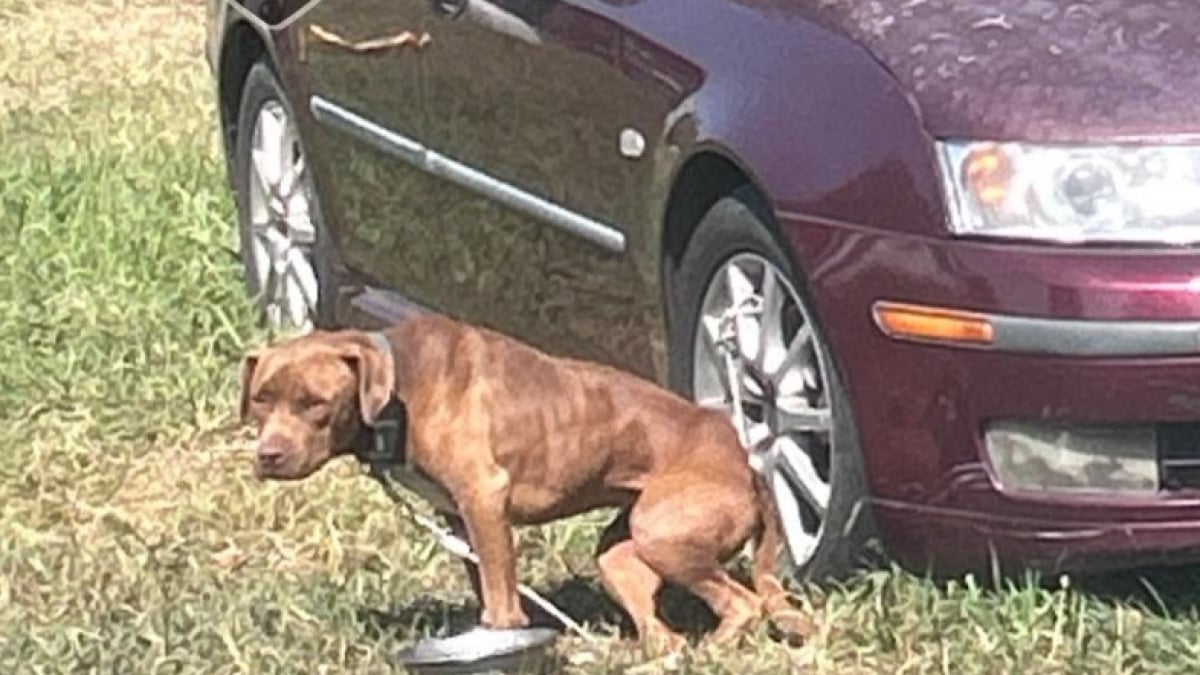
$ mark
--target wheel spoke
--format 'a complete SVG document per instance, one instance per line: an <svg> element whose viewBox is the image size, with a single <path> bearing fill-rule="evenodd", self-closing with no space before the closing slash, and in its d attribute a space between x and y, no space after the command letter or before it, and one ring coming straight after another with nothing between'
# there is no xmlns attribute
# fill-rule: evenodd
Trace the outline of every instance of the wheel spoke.
<svg viewBox="0 0 1200 675"><path fill-rule="evenodd" d="M782 330L783 311L786 292L776 274L768 267L764 272L762 287L762 306L758 353L758 364L768 372L772 370L771 362L780 360L784 351L784 338Z"/></svg>
<svg viewBox="0 0 1200 675"><path fill-rule="evenodd" d="M784 433L804 432L828 433L831 428L831 415L829 409L811 407L806 399L800 396L779 396L775 402L780 431Z"/></svg>
<svg viewBox="0 0 1200 675"><path fill-rule="evenodd" d="M769 427L766 423L754 423L752 422L747 425L747 441L750 447L752 447L765 440L771 436L771 431Z"/></svg>
<svg viewBox="0 0 1200 675"><path fill-rule="evenodd" d="M289 274L283 280L281 285L283 289L281 303L284 308L284 315L287 327L292 328L300 325L306 315L303 296L298 287L299 285L295 278Z"/></svg>
<svg viewBox="0 0 1200 675"><path fill-rule="evenodd" d="M759 321L751 316L740 316L736 318L739 353L747 362L758 363L760 344L761 327Z"/></svg>
<svg viewBox="0 0 1200 675"><path fill-rule="evenodd" d="M786 394L796 394L803 390L805 385L804 371L812 365L810 361L812 335L810 326L806 324L798 329L778 363L768 363L763 366L771 377L773 383L780 392Z"/></svg>
<svg viewBox="0 0 1200 675"><path fill-rule="evenodd" d="M701 320L697 333L697 339L701 344L697 346L698 357L694 363L693 367L696 371L693 376L697 378L705 377L718 383L721 390L726 400L730 398L731 391L727 371L727 365L719 347L719 319L705 315ZM715 392L708 391L695 393L705 395L711 394L715 396Z"/></svg>
<svg viewBox="0 0 1200 675"><path fill-rule="evenodd" d="M265 307L264 311L268 324L275 328L281 327L285 324L284 313L284 308L278 302L271 300Z"/></svg>
<svg viewBox="0 0 1200 675"><path fill-rule="evenodd" d="M256 228L262 239L267 246L273 260L281 259L283 257L279 253L287 249L289 243L286 236L275 227L267 225Z"/></svg>
<svg viewBox="0 0 1200 675"><path fill-rule="evenodd" d="M280 111L279 116L281 131L279 138L280 178L280 185L284 184L287 174L297 167L299 156L297 152L295 132L289 120Z"/></svg>
<svg viewBox="0 0 1200 675"><path fill-rule="evenodd" d="M726 268L726 283L731 302L731 306L735 307L740 305L753 297L755 293L755 289L753 284L742 268L735 263L731 263Z"/></svg>
<svg viewBox="0 0 1200 675"><path fill-rule="evenodd" d="M830 487L818 474L810 456L793 440L787 437L781 437L776 443L775 449L778 453L776 468L784 473L790 482L800 493L805 502L822 518L827 511L830 497Z"/></svg>
<svg viewBox="0 0 1200 675"><path fill-rule="evenodd" d="M317 278L310 262L301 250L293 248L288 252L288 266L289 276L295 281L308 313L312 313L316 309L319 290Z"/></svg>
<svg viewBox="0 0 1200 675"><path fill-rule="evenodd" d="M290 202L296 197L303 199L307 204L307 195L304 195L302 190L303 184L303 175L306 170L306 165L304 157L300 155L292 164L288 165L280 182L279 193Z"/></svg>
<svg viewBox="0 0 1200 675"><path fill-rule="evenodd" d="M717 317L704 315L701 319L701 324L698 331L698 336L702 342L704 353L709 356L713 364L720 367L724 367L724 360L721 354L719 346L720 338L720 321Z"/></svg>
<svg viewBox="0 0 1200 675"><path fill-rule="evenodd" d="M274 192L276 181L272 172L274 172L273 161L266 150L254 149L251 152L251 156L253 167L251 172L255 177L264 200L269 200Z"/></svg>
<svg viewBox="0 0 1200 675"><path fill-rule="evenodd" d="M730 401L724 397L711 397L696 401L702 407L723 412L732 415L732 407Z"/></svg>
<svg viewBox="0 0 1200 675"><path fill-rule="evenodd" d="M278 304L280 292L279 287L281 282L280 277L277 272L277 267L274 259L269 257L265 270L261 274L263 281L260 291L262 302L268 306Z"/></svg>
<svg viewBox="0 0 1200 675"><path fill-rule="evenodd" d="M808 531L801 517L800 511L802 507L796 493L782 474L776 471L771 477L771 490L774 497L790 555L794 562L805 563L811 555L816 544L816 533Z"/></svg>
<svg viewBox="0 0 1200 675"><path fill-rule="evenodd" d="M270 242L263 228L255 228L252 234L251 242L254 265L254 271L259 289L266 290L272 271L272 261L270 249Z"/></svg>
<svg viewBox="0 0 1200 675"><path fill-rule="evenodd" d="M288 145L286 138L286 123L273 106L269 105L260 110L258 136L253 155L254 164L262 179L268 187L268 195L271 188L278 187L282 179L285 166L285 145Z"/></svg>
<svg viewBox="0 0 1200 675"><path fill-rule="evenodd" d="M295 245L308 246L315 244L316 236L315 226L312 221L307 199L302 195L298 195L289 200L286 222L289 238Z"/></svg>

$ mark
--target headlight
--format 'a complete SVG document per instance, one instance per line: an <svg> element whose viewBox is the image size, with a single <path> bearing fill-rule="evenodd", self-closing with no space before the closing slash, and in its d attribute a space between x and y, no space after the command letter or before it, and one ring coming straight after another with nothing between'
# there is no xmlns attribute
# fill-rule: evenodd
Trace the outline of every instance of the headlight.
<svg viewBox="0 0 1200 675"><path fill-rule="evenodd" d="M1069 242L1102 241L1189 243L1200 241L1200 145L1123 145L1083 146L947 141L938 144L949 201L952 230L963 235L1046 239Z"/></svg>

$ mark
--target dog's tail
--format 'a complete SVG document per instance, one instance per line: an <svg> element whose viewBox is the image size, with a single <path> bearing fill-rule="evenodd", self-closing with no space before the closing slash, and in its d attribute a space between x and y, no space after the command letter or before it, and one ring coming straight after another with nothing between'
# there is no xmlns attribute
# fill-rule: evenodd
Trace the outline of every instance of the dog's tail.
<svg viewBox="0 0 1200 675"><path fill-rule="evenodd" d="M777 575L783 543L782 525L775 499L765 478L756 472L754 476L754 485L760 513L760 526L756 535L751 577L754 590L764 601L764 613L773 626L791 641L806 639L816 631L813 621L805 612L791 603L787 591Z"/></svg>

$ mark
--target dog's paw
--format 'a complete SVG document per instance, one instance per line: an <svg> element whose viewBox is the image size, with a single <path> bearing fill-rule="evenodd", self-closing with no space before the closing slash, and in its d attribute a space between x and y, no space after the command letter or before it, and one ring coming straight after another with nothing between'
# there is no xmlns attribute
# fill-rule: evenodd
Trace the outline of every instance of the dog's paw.
<svg viewBox="0 0 1200 675"><path fill-rule="evenodd" d="M769 618L770 627L777 633L779 637L790 644L797 645L805 642L817 633L817 624L811 615L799 609L789 608L772 613Z"/></svg>
<svg viewBox="0 0 1200 675"><path fill-rule="evenodd" d="M641 640L643 651L650 657L661 657L679 654L689 646L686 637L665 627L648 630Z"/></svg>
<svg viewBox="0 0 1200 675"><path fill-rule="evenodd" d="M497 630L515 630L529 627L530 622L528 617L518 604L515 609L509 609L505 611L495 611L485 608L480 615L479 624L487 628Z"/></svg>

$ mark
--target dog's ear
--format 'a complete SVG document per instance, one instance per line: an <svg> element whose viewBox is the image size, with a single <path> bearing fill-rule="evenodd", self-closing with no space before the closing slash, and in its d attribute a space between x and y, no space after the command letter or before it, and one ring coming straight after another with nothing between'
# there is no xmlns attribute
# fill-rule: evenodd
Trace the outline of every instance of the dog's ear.
<svg viewBox="0 0 1200 675"><path fill-rule="evenodd" d="M360 345L355 354L347 358L357 371L358 382L360 413L364 423L369 426L374 425L394 394L395 382L394 365L389 355L383 353L371 345Z"/></svg>
<svg viewBox="0 0 1200 675"><path fill-rule="evenodd" d="M240 378L241 384L240 409L240 419L245 422L248 413L250 398L250 386L260 358L259 353L253 353L246 356L242 362Z"/></svg>

